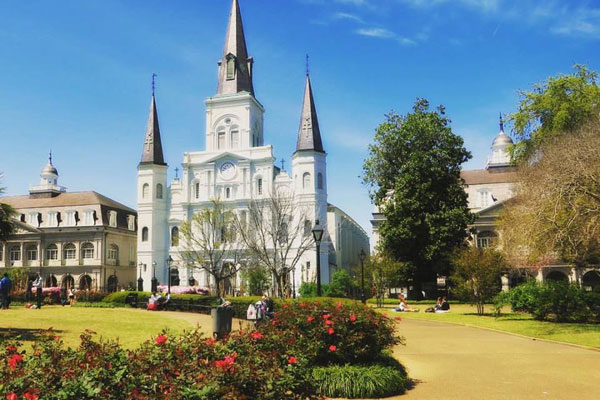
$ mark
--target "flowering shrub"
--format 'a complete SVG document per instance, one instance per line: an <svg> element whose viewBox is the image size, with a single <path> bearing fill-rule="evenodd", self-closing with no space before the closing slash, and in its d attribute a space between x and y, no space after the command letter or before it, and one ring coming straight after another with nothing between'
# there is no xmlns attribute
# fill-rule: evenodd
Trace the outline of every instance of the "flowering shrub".
<svg viewBox="0 0 600 400"><path fill-rule="evenodd" d="M208 288L196 286L171 286L170 290L172 294L191 294L208 295L210 292ZM164 285L158 285L157 288L158 292L164 293L168 293L168 286L163 284Z"/></svg>

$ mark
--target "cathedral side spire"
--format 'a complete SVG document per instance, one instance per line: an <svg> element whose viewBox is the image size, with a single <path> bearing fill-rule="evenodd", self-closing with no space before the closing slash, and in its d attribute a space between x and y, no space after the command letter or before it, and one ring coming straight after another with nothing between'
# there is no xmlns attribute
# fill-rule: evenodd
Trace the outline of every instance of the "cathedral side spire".
<svg viewBox="0 0 600 400"><path fill-rule="evenodd" d="M318 120L310 79L307 69L305 89L300 124L298 135L297 146L296 151L311 150L324 153L319 126Z"/></svg>
<svg viewBox="0 0 600 400"><path fill-rule="evenodd" d="M233 94L241 92L247 92L254 95L252 79L252 71L253 59L248 54L239 4L238 0L233 0L225 42L223 56L219 63L219 78L217 94Z"/></svg>
<svg viewBox="0 0 600 400"><path fill-rule="evenodd" d="M499 118L499 122L500 132L504 132L504 121L502 117L502 113L500 111Z"/></svg>
<svg viewBox="0 0 600 400"><path fill-rule="evenodd" d="M157 110L154 92L155 84L154 78L157 76L153 73L152 82L152 94L150 107L143 150L140 164L149 164L166 165L164 160L159 125Z"/></svg>

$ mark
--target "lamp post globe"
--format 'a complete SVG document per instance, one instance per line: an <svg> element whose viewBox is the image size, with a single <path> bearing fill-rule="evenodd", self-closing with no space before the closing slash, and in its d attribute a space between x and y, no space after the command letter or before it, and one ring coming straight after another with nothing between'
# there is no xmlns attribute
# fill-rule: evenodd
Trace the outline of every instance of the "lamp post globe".
<svg viewBox="0 0 600 400"><path fill-rule="evenodd" d="M314 228L312 229L313 237L315 241L316 247L316 268L317 290L317 297L321 297L321 278L320 255L320 246L323 235L323 230L319 224L319 220L316 219Z"/></svg>

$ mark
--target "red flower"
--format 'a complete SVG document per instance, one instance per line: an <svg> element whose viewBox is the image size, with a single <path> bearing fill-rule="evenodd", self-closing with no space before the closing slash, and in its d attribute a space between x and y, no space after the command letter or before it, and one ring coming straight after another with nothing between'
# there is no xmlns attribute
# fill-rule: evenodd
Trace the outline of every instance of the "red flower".
<svg viewBox="0 0 600 400"><path fill-rule="evenodd" d="M58 342L59 340L60 342L60 336L55 336L54 335L53 340Z"/></svg>
<svg viewBox="0 0 600 400"><path fill-rule="evenodd" d="M208 338L204 341L206 345L213 346L216 342L216 340L215 339L211 337L212 338Z"/></svg>
<svg viewBox="0 0 600 400"><path fill-rule="evenodd" d="M340 301L339 300L336 306L336 307L338 310L342 308L342 302Z"/></svg>
<svg viewBox="0 0 600 400"><path fill-rule="evenodd" d="M295 356L291 356L287 361L288 361L288 364L296 364L297 361Z"/></svg>
<svg viewBox="0 0 600 400"><path fill-rule="evenodd" d="M331 352L335 352L337 349L338 348L334 345L330 345L329 348L329 349Z"/></svg>
<svg viewBox="0 0 600 400"><path fill-rule="evenodd" d="M18 396L13 392L6 394L6 399L9 400L18 400Z"/></svg>
<svg viewBox="0 0 600 400"><path fill-rule="evenodd" d="M356 321L356 317L355 315L351 315L349 319L350 319L351 322L355 322Z"/></svg>
<svg viewBox="0 0 600 400"><path fill-rule="evenodd" d="M302 308L306 307L306 303L302 302L298 305Z"/></svg>
<svg viewBox="0 0 600 400"><path fill-rule="evenodd" d="M282 308L286 309L290 307L289 306L288 304L284 304L283 306L282 304Z"/></svg>
<svg viewBox="0 0 600 400"><path fill-rule="evenodd" d="M328 320L330 318L330 314L325 314L321 317L325 320Z"/></svg>
<svg viewBox="0 0 600 400"><path fill-rule="evenodd" d="M328 327L328 333L329 335L333 335L334 333L334 329L330 327L329 329Z"/></svg>
<svg viewBox="0 0 600 400"><path fill-rule="evenodd" d="M167 342L167 337L164 335L159 335L155 340L156 344L158 345L162 345Z"/></svg>
<svg viewBox="0 0 600 400"><path fill-rule="evenodd" d="M314 320L314 316L308 316L307 318L307 322L312 322Z"/></svg>
<svg viewBox="0 0 600 400"><path fill-rule="evenodd" d="M32 392L26 392L24 395L27 400L36 400L38 399L38 395Z"/></svg>
<svg viewBox="0 0 600 400"><path fill-rule="evenodd" d="M398 316L394 318L398 321L402 321L402 317Z"/></svg>
<svg viewBox="0 0 600 400"><path fill-rule="evenodd" d="M233 355L226 356L223 360L216 360L215 362L215 366L220 369L224 372L232 372L233 368L234 368L235 358L237 354L233 353L235 354Z"/></svg>
<svg viewBox="0 0 600 400"><path fill-rule="evenodd" d="M19 349L16 346L12 345L8 345L6 348L6 350L10 353L14 353Z"/></svg>
<svg viewBox="0 0 600 400"><path fill-rule="evenodd" d="M254 339L260 339L264 336L259 332L253 332L249 335Z"/></svg>
<svg viewBox="0 0 600 400"><path fill-rule="evenodd" d="M332 325L333 323L333 321L329 320L325 320L325 324L328 325Z"/></svg>
<svg viewBox="0 0 600 400"><path fill-rule="evenodd" d="M23 356L19 354L14 354L9 358L8 363L9 365L11 370L14 370L18 364L22 362L23 358Z"/></svg>
<svg viewBox="0 0 600 400"><path fill-rule="evenodd" d="M272 320L272 322L271 322L273 326L275 326L277 322L276 320Z"/></svg>

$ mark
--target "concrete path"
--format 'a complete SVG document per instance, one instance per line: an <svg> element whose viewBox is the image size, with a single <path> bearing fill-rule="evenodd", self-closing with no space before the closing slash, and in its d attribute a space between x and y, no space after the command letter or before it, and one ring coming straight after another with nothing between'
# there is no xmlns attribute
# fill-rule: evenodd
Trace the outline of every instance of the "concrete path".
<svg viewBox="0 0 600 400"><path fill-rule="evenodd" d="M393 399L412 400L426 399L430 400L475 399L495 400L500 399L555 399L600 400L600 352L559 344L552 343L481 329L451 324L405 318L399 325L400 333L405 336L407 344L394 349L394 355L408 368L409 376L417 381L416 386L404 395Z"/></svg>

